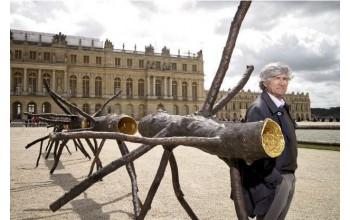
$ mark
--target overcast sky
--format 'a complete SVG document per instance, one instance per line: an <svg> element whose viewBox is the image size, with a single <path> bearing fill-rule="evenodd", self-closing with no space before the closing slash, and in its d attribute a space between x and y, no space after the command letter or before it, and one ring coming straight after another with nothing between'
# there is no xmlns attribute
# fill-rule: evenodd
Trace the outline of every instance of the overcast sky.
<svg viewBox="0 0 350 220"><path fill-rule="evenodd" d="M121 49L124 42L126 50L134 50L135 43L138 51L144 51L145 46L152 44L158 54L164 46L170 49L171 54L178 54L178 49L182 55L203 51L205 80L205 88L209 90L213 78L217 70L227 38L230 25L236 12L239 1L192 1L186 0L162 1L106 1L10 1L10 28L15 29L50 33L97 38L103 41L108 38L114 45L114 49ZM257 76L264 65L273 61L281 61L289 64L293 71L294 77L289 86L289 91L309 93L312 108L326 108L340 106L340 1L253 1L242 24L241 28L226 76L221 88L225 90L234 87L245 71L247 65L253 65L255 69L250 79L244 88L259 92Z"/></svg>

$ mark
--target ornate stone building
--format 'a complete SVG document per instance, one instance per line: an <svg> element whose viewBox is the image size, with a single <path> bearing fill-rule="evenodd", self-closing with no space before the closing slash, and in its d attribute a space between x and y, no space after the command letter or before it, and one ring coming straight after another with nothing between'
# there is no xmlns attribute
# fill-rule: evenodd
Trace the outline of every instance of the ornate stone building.
<svg viewBox="0 0 350 220"><path fill-rule="evenodd" d="M64 113L47 93L43 83L47 81L51 89L67 100L91 115L98 110L105 102L118 91L122 91L120 95L106 106L104 113L127 114L137 119L154 112L159 108L163 108L172 114L184 115L193 113L202 107L207 91L204 90L204 72L202 50L194 54L180 55L180 51L175 55L170 54L170 48L164 47L160 53L156 53L152 45L146 46L144 51L138 51L135 44L134 50L126 50L123 43L122 49L114 49L113 43L107 39L103 42L98 39L65 35L61 33L55 34L15 30L10 30L10 114L11 121L23 121L27 119L23 112L38 113L55 113L59 114ZM216 116L217 118L231 120L243 117L247 107L259 93L242 91L221 111ZM292 114L301 120L306 120L311 116L310 109L310 100L308 94L291 94L286 97L292 108ZM224 96L225 92L221 91L219 97Z"/></svg>
<svg viewBox="0 0 350 220"><path fill-rule="evenodd" d="M243 90L235 96L222 110L217 113L216 118L224 120L236 121L240 120L245 117L246 111L254 100L260 95L260 92L251 92L250 90L246 91ZM291 92L293 93L286 94L285 97L286 102L289 104L290 110L291 115L298 121L311 120L310 98L308 93L304 94L305 93L297 93ZM227 92L221 91L218 96L218 100L225 96Z"/></svg>

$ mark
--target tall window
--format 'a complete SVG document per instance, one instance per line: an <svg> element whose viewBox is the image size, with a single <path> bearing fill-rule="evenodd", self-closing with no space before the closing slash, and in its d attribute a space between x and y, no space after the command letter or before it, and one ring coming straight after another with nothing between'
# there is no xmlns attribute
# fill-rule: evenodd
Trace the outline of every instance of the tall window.
<svg viewBox="0 0 350 220"><path fill-rule="evenodd" d="M50 61L51 59L51 57L50 52L44 52L44 61Z"/></svg>
<svg viewBox="0 0 350 220"><path fill-rule="evenodd" d="M102 63L102 57L98 56L96 58L96 64L101 65Z"/></svg>
<svg viewBox="0 0 350 220"><path fill-rule="evenodd" d="M120 66L121 64L121 59L119 58L115 58L115 66Z"/></svg>
<svg viewBox="0 0 350 220"><path fill-rule="evenodd" d="M70 107L70 112L73 114L77 114L77 111L72 107ZM73 106L77 106L77 104L76 103L72 103Z"/></svg>
<svg viewBox="0 0 350 220"><path fill-rule="evenodd" d="M75 75L71 75L73 76L70 76L69 83L69 90L71 97L76 97L77 93L77 77Z"/></svg>
<svg viewBox="0 0 350 220"><path fill-rule="evenodd" d="M189 115L189 108L186 104L183 108L183 115Z"/></svg>
<svg viewBox="0 0 350 220"><path fill-rule="evenodd" d="M187 64L182 64L182 69L183 71L187 71Z"/></svg>
<svg viewBox="0 0 350 220"><path fill-rule="evenodd" d="M22 59L22 51L20 50L15 50L15 59Z"/></svg>
<svg viewBox="0 0 350 220"><path fill-rule="evenodd" d="M197 71L197 65L192 65L192 71L195 72Z"/></svg>
<svg viewBox="0 0 350 220"><path fill-rule="evenodd" d="M89 64L89 56L84 56L84 64Z"/></svg>
<svg viewBox="0 0 350 220"><path fill-rule="evenodd" d="M145 86L144 79L139 79L138 82L138 96L142 96L141 97L145 95L144 93L145 89L144 86L145 88L144 84Z"/></svg>
<svg viewBox="0 0 350 220"><path fill-rule="evenodd" d="M179 109L177 105L174 105L173 108L173 114L178 115L179 115Z"/></svg>
<svg viewBox="0 0 350 220"><path fill-rule="evenodd" d="M127 65L128 67L132 67L133 63L132 65L132 59L127 59Z"/></svg>
<svg viewBox="0 0 350 220"><path fill-rule="evenodd" d="M101 109L102 107L102 105L100 104L96 104L95 107L95 113Z"/></svg>
<svg viewBox="0 0 350 220"><path fill-rule="evenodd" d="M44 86L46 81L49 86L50 86L50 74L46 73L44 73L43 76L43 85L42 83L43 87L43 92L46 93L47 91L46 92L46 87Z"/></svg>
<svg viewBox="0 0 350 220"><path fill-rule="evenodd" d="M21 119L22 115L21 114L22 110L22 106L21 103L17 102L16 101L13 105L13 118L16 119Z"/></svg>
<svg viewBox="0 0 350 220"><path fill-rule="evenodd" d="M182 83L182 97L188 97L187 90L187 82L185 81L183 82Z"/></svg>
<svg viewBox="0 0 350 220"><path fill-rule="evenodd" d="M162 89L161 84L161 80L157 79L155 85L156 86L155 91L155 95L157 96L161 96L162 95L161 90Z"/></svg>
<svg viewBox="0 0 350 220"><path fill-rule="evenodd" d="M133 80L130 78L128 78L126 82L126 94L128 97L132 97L133 95Z"/></svg>
<svg viewBox="0 0 350 220"><path fill-rule="evenodd" d="M198 97L197 90L197 84L198 83L194 82L192 84L192 96L195 101Z"/></svg>
<svg viewBox="0 0 350 220"><path fill-rule="evenodd" d="M139 60L139 68L144 68L144 60Z"/></svg>
<svg viewBox="0 0 350 220"><path fill-rule="evenodd" d="M172 70L177 70L177 63L172 63Z"/></svg>
<svg viewBox="0 0 350 220"><path fill-rule="evenodd" d="M37 87L37 78L35 73L30 73L28 79L28 93L31 94L35 94L36 90L37 90L36 85Z"/></svg>
<svg viewBox="0 0 350 220"><path fill-rule="evenodd" d="M73 54L71 56L71 63L76 63L77 61L77 55Z"/></svg>
<svg viewBox="0 0 350 220"><path fill-rule="evenodd" d="M30 51L30 58L29 56L30 60L31 60L35 61L36 59L36 51Z"/></svg>
<svg viewBox="0 0 350 220"><path fill-rule="evenodd" d="M83 97L89 97L89 78L88 76L84 76L83 78L82 85L82 89Z"/></svg>
<svg viewBox="0 0 350 220"><path fill-rule="evenodd" d="M95 96L97 97L101 97L102 95L102 78L100 77L96 77L95 80Z"/></svg>
<svg viewBox="0 0 350 220"><path fill-rule="evenodd" d="M51 113L51 104L47 102L45 102L44 104L43 102L42 109L42 113Z"/></svg>
<svg viewBox="0 0 350 220"><path fill-rule="evenodd" d="M172 94L174 98L177 98L178 97L177 90L177 82L176 81L172 81Z"/></svg>
<svg viewBox="0 0 350 220"><path fill-rule="evenodd" d="M156 61L156 69L161 69L161 62L160 61Z"/></svg>
<svg viewBox="0 0 350 220"><path fill-rule="evenodd" d="M85 103L84 105L83 103L83 111L88 114L90 114L90 111L89 104Z"/></svg>
<svg viewBox="0 0 350 220"><path fill-rule="evenodd" d="M114 80L114 91L115 95L120 89L121 91L121 79L118 77L117 76Z"/></svg>
<svg viewBox="0 0 350 220"><path fill-rule="evenodd" d="M17 95L20 95L22 90L22 74L20 72L16 72L14 75L14 90Z"/></svg>
<svg viewBox="0 0 350 220"><path fill-rule="evenodd" d="M28 107L27 111L30 113L36 113L36 104L32 102L31 101L28 105Z"/></svg>

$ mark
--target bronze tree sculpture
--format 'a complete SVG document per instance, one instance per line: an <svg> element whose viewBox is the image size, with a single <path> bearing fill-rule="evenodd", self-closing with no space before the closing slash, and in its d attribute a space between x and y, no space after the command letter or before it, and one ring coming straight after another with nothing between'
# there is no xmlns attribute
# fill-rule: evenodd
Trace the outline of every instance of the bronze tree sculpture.
<svg viewBox="0 0 350 220"><path fill-rule="evenodd" d="M50 127L54 127L53 132L61 132L65 130L66 132L91 130L120 132L128 134L134 134L137 130L137 125L134 119L126 115L109 114L106 116L100 116L106 106L111 101L121 93L121 91L119 91L105 102L101 108L91 116L67 101L50 89L48 84L45 80L44 85L47 91L57 105L63 110L65 114L60 114L46 113L40 114L24 113L32 117L38 117L39 121L48 123ZM93 138L94 146L88 137L85 140L92 151L94 155L94 157L89 174L91 175L94 165L97 164L97 170L103 166L98 156L104 144L105 140L102 140L98 147L97 139ZM58 147L59 145L59 141L49 141L46 148L47 151L46 160L54 143L55 144L54 151L54 156L55 162L50 172L53 173L59 161L63 148ZM49 134L28 144L25 148L27 149L36 143L41 142L39 153L36 166L38 165L42 148L43 141L49 138ZM73 140L75 145L87 158L92 159L85 149L79 137ZM74 110L80 114L72 114L69 108ZM65 140L60 146L66 146L68 151L69 151ZM118 143L123 150L126 146L119 143Z"/></svg>
<svg viewBox="0 0 350 220"><path fill-rule="evenodd" d="M222 56L220 64L203 107L197 112L187 116L171 115L160 109L156 113L143 117L138 126L141 137L118 133L89 131L85 132L51 133L51 140L67 140L77 138L98 138L141 143L142 145L100 169L75 186L50 205L50 210L55 211L79 195L105 176L137 159L158 145L163 145L164 152L157 172L143 205L134 202L135 219L144 219L151 206L152 201L169 162L171 168L173 185L176 197L191 219L198 219L194 212L186 201L180 187L177 163L172 149L180 145L194 147L210 154L216 155L227 163L230 169L230 173L232 196L235 206L236 213L239 219L248 219L244 206L239 171L237 167L237 159L242 159L249 163L264 157L277 157L283 150L284 142L280 127L273 121L268 118L264 121L247 123L222 123L211 118L242 89L248 80L253 70L253 66L247 66L247 70L238 84L223 98L215 104L216 99L222 82L226 74L241 24L250 6L251 1L241 1L235 16L231 24L229 35Z"/></svg>

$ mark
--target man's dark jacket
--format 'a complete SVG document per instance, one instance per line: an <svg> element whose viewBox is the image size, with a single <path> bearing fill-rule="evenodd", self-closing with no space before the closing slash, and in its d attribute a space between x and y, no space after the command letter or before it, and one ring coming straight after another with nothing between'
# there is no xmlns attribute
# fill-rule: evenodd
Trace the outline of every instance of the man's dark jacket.
<svg viewBox="0 0 350 220"><path fill-rule="evenodd" d="M273 201L276 187L281 183L283 178L281 174L288 173L294 173L297 168L297 142L295 132L296 123L290 116L288 106L285 104L285 111L281 111L272 100L266 91L263 91L261 95L254 101L247 111L245 119L245 122L251 122L260 121L269 118L273 120L281 126L285 141L285 147L281 155L276 158L265 158L255 161L251 165L247 165L244 161L240 163L242 182L245 200L246 209L250 217L254 217L256 215L264 215Z"/></svg>

